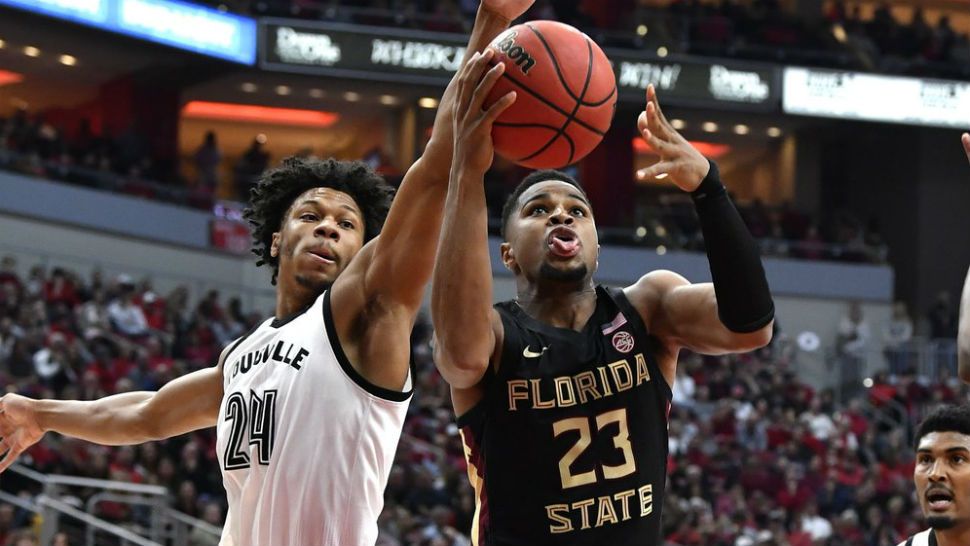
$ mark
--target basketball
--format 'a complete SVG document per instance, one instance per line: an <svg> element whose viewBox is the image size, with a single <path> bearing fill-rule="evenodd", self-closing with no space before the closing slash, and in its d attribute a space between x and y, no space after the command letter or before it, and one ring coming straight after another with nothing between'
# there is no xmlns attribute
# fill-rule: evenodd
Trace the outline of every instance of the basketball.
<svg viewBox="0 0 970 546"><path fill-rule="evenodd" d="M497 37L489 47L495 51L494 62L504 62L507 68L490 93L485 105L490 105L510 91L517 91L516 101L494 123L492 132L496 153L520 165L531 168L560 168L578 161L594 149L608 129L614 114L617 98L616 82L611 63L601 49L588 36L571 26L559 22L540 20L514 26Z"/></svg>

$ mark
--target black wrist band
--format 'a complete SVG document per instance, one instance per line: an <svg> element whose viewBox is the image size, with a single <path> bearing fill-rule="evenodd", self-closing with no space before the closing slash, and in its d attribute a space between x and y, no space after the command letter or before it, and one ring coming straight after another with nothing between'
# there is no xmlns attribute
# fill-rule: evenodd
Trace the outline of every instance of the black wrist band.
<svg viewBox="0 0 970 546"><path fill-rule="evenodd" d="M710 167L709 171L698 187L690 194L695 203L708 197L715 195L726 193L726 189L720 180L718 166L712 161L708 160Z"/></svg>
<svg viewBox="0 0 970 546"><path fill-rule="evenodd" d="M773 318L774 306L761 261L757 243L750 234L721 181L716 164L712 162L710 171L696 190L691 194L702 230L716 295L720 320L731 331L742 333L755 331L768 324Z"/></svg>

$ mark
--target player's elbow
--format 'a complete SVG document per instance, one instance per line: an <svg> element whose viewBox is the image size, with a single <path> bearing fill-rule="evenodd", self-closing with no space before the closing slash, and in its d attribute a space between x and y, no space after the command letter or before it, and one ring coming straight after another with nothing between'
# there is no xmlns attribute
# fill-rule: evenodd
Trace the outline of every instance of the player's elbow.
<svg viewBox="0 0 970 546"><path fill-rule="evenodd" d="M759 349L765 347L771 342L773 334L773 320L764 326L752 332L734 334L734 349L738 352L747 352Z"/></svg>
<svg viewBox="0 0 970 546"><path fill-rule="evenodd" d="M438 369L442 376L451 387L459 389L465 389L473 387L479 382L484 375L489 365L489 359L485 357L478 358L472 357L470 353L463 353L459 355L440 349L440 345L436 345L434 358Z"/></svg>

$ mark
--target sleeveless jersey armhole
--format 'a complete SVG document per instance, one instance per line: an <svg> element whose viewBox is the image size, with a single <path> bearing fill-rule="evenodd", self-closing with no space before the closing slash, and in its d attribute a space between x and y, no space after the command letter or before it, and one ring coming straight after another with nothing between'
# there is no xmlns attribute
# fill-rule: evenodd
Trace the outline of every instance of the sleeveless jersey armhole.
<svg viewBox="0 0 970 546"><path fill-rule="evenodd" d="M668 384L654 356L659 340L647 329L639 312L628 299L622 289L614 288L606 288L607 292L617 304L620 309L627 318L651 343L651 351L647 358L648 369L653 376L661 379L656 383L668 402L672 401L672 386Z"/></svg>
<svg viewBox="0 0 970 546"><path fill-rule="evenodd" d="M350 362L343 349L337 333L333 318L330 297L330 289L323 294L322 310L324 326L332 349L337 361L344 372L353 382L370 394L379 398L394 402L403 402L408 400L413 392L413 380L409 363L408 377L405 384L405 390L399 391L389 389L373 384L362 375Z"/></svg>

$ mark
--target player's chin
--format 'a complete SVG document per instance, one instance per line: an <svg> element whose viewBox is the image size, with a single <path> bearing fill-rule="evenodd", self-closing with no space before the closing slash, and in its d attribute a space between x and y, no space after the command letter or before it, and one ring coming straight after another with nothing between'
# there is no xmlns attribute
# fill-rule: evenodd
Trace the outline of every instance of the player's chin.
<svg viewBox="0 0 970 546"><path fill-rule="evenodd" d="M568 282L576 282L584 279L588 273L589 269L585 262L578 256L564 260L561 256L554 260L546 259L541 265L539 272L540 277L551 281Z"/></svg>
<svg viewBox="0 0 970 546"><path fill-rule="evenodd" d="M316 265L315 267L303 269L297 276L297 281L303 286L320 291L324 290L333 284L340 272L339 267L335 264L327 266Z"/></svg>

